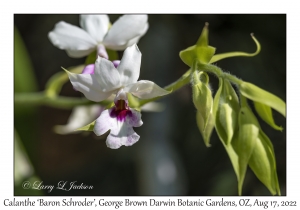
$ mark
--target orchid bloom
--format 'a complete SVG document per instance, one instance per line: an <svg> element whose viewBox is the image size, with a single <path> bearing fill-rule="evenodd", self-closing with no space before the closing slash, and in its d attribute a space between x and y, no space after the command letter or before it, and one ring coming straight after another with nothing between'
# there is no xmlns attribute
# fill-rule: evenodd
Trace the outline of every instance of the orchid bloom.
<svg viewBox="0 0 300 210"><path fill-rule="evenodd" d="M107 146L114 149L118 148L123 145L129 146L138 141L139 137L133 130L132 127L137 127L142 125L141 116L139 112L128 107L127 93L130 93L141 99L150 99L168 94L170 92L163 89L151 81L143 80L137 81L139 77L141 61L141 53L136 44L134 44L125 50L119 65L116 68L112 62L99 56L98 57L92 70L85 74L76 74L66 71L73 86L77 90L81 92L90 100L98 102L106 99L116 93L115 101L114 99L115 106L109 110L104 110L96 121L94 129L95 134L99 136L105 133L106 131L111 130L110 134L107 138Z"/></svg>
<svg viewBox="0 0 300 210"><path fill-rule="evenodd" d="M71 57L78 58L86 56L96 50L98 55L107 59L108 59L108 55L105 49L106 48L114 50L123 50L132 45L138 42L141 37L145 34L148 29L148 15L123 15L109 28L110 23L108 15L80 15L80 25L82 29L78 27L62 21L56 24L53 31L49 32L48 37L53 44L60 49L66 50L67 54Z"/></svg>

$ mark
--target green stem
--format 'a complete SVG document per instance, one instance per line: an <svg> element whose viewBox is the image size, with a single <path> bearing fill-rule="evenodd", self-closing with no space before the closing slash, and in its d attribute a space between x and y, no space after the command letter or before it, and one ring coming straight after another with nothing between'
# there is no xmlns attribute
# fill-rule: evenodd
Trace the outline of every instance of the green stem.
<svg viewBox="0 0 300 210"><path fill-rule="evenodd" d="M57 74L52 78L48 84L45 92L33 93L16 93L14 101L16 105L46 105L58 108L69 109L79 105L83 105L96 104L96 102L90 101L84 98L79 98L60 96L57 95L60 90L62 85L67 79L66 75L62 74ZM198 67L200 71L210 72L221 78L227 79L231 82L240 85L242 81L234 76L228 73L224 73L221 69L216 66L208 64L207 65L199 64L195 62L193 65L192 69L190 69L177 80L164 88L166 90L174 92L190 82L190 76L193 70L195 71ZM151 99L140 100L139 105L140 107L150 102L157 100L162 97L159 97ZM106 106L112 102L108 101L103 101L97 104L100 104ZM78 71L82 69L82 66L77 66L79 67L73 69L74 71Z"/></svg>
<svg viewBox="0 0 300 210"><path fill-rule="evenodd" d="M83 105L96 104L107 105L111 102L109 101L103 101L98 103L88 100L84 98L78 98L61 96L51 97L46 96L44 92L39 92L35 93L15 93L14 98L14 102L16 106L21 105L21 106L26 105L32 106L35 105L45 105L57 108L68 109L75 107L73 106Z"/></svg>
<svg viewBox="0 0 300 210"><path fill-rule="evenodd" d="M170 91L174 92L190 82L190 78L191 70L190 68L186 73L181 76L178 80L174 82L169 85L164 87L164 89ZM139 103L140 107L147 103L160 99L162 97L158 97L156 98L141 100Z"/></svg>
<svg viewBox="0 0 300 210"><path fill-rule="evenodd" d="M230 82L235 84L239 86L241 84L242 80L239 79L233 75L232 75L228 73L223 72L221 69L214 65L209 64L205 65L201 64L198 64L198 69L199 67L200 71L204 71L215 74L217 77L226 79L230 81Z"/></svg>

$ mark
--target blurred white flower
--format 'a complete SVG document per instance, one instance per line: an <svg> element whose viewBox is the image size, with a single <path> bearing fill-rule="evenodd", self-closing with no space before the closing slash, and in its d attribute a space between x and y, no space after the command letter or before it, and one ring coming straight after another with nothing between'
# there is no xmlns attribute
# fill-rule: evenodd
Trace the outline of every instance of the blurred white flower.
<svg viewBox="0 0 300 210"><path fill-rule="evenodd" d="M80 15L80 25L82 28L69 24L63 21L61 21L55 25L54 29L48 34L49 39L54 45L60 49L65 50L70 57L78 58L86 56L95 50L97 50L97 54L102 57L109 59L105 48L116 50L123 50L132 45L138 42L141 37L145 34L148 29L148 15L123 15L109 28L110 23L108 15Z"/></svg>

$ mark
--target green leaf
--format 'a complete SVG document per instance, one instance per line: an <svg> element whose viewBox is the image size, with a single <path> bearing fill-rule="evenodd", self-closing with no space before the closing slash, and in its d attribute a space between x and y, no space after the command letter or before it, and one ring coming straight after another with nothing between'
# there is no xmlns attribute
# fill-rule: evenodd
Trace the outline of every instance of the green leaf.
<svg viewBox="0 0 300 210"><path fill-rule="evenodd" d="M281 127L276 125L273 118L272 113L272 109L268 106L258 102L254 102L254 105L257 112L262 119L273 128L277 130L283 131L282 130L284 129Z"/></svg>
<svg viewBox="0 0 300 210"><path fill-rule="evenodd" d="M213 110L215 118L215 127L220 139L225 143L223 144L229 144L232 139L232 138L237 127L237 121L239 110L239 103L238 98L236 94L229 81L221 79L219 80L224 82L220 82L220 86L214 100L214 106Z"/></svg>
<svg viewBox="0 0 300 210"><path fill-rule="evenodd" d="M257 48L255 52L254 53L238 52L232 52L217 54L213 56L209 63L213 63L226 58L232 57L243 56L247 57L251 57L255 56L260 52L261 48L260 44L256 38L255 38L253 34L251 34L251 36L255 43Z"/></svg>
<svg viewBox="0 0 300 210"><path fill-rule="evenodd" d="M87 125L77 129L76 131L93 131L94 129L94 125L96 120Z"/></svg>
<svg viewBox="0 0 300 210"><path fill-rule="evenodd" d="M19 33L18 29L14 26L14 91L17 92L32 92L37 90L37 85L31 61L25 45L23 42L22 38Z"/></svg>
<svg viewBox="0 0 300 210"><path fill-rule="evenodd" d="M251 157L249 160L249 165L252 170L260 181L268 188L272 195L275 195L276 193L280 194L279 186L277 176L276 168L275 157L273 149L270 145L271 143L267 141L269 141L268 137L261 131L260 131Z"/></svg>
<svg viewBox="0 0 300 210"><path fill-rule="evenodd" d="M239 87L239 89L242 95L256 102L258 102L271 107L276 110L284 116L286 116L286 105L284 101L283 101L278 97L254 85L250 83L246 82L242 82Z"/></svg>
<svg viewBox="0 0 300 210"><path fill-rule="evenodd" d="M252 154L259 132L259 126L258 122L256 118L252 112L248 107L242 107L239 114L239 128L238 145L237 149L239 158L239 168L240 178L238 181L238 187L239 195L243 194L242 193L242 188L247 168L249 160Z"/></svg>
<svg viewBox="0 0 300 210"><path fill-rule="evenodd" d="M196 117L197 125L202 136L205 144L208 147L210 147L210 139L214 126L214 122L212 113L212 109L208 117L206 125L204 124L205 120L203 118L202 114L198 111L197 110Z"/></svg>

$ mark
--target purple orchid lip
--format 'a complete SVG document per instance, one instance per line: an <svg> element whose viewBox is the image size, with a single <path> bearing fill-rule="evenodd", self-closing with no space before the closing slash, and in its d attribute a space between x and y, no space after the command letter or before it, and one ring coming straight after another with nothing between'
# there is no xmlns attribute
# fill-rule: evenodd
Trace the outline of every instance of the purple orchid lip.
<svg viewBox="0 0 300 210"><path fill-rule="evenodd" d="M112 110L111 108L110 116L113 118L116 117L118 121L123 122L125 121L127 115L128 117L132 116L132 113L130 109L128 108L127 103L125 100L118 100L117 102L116 100L115 106Z"/></svg>

